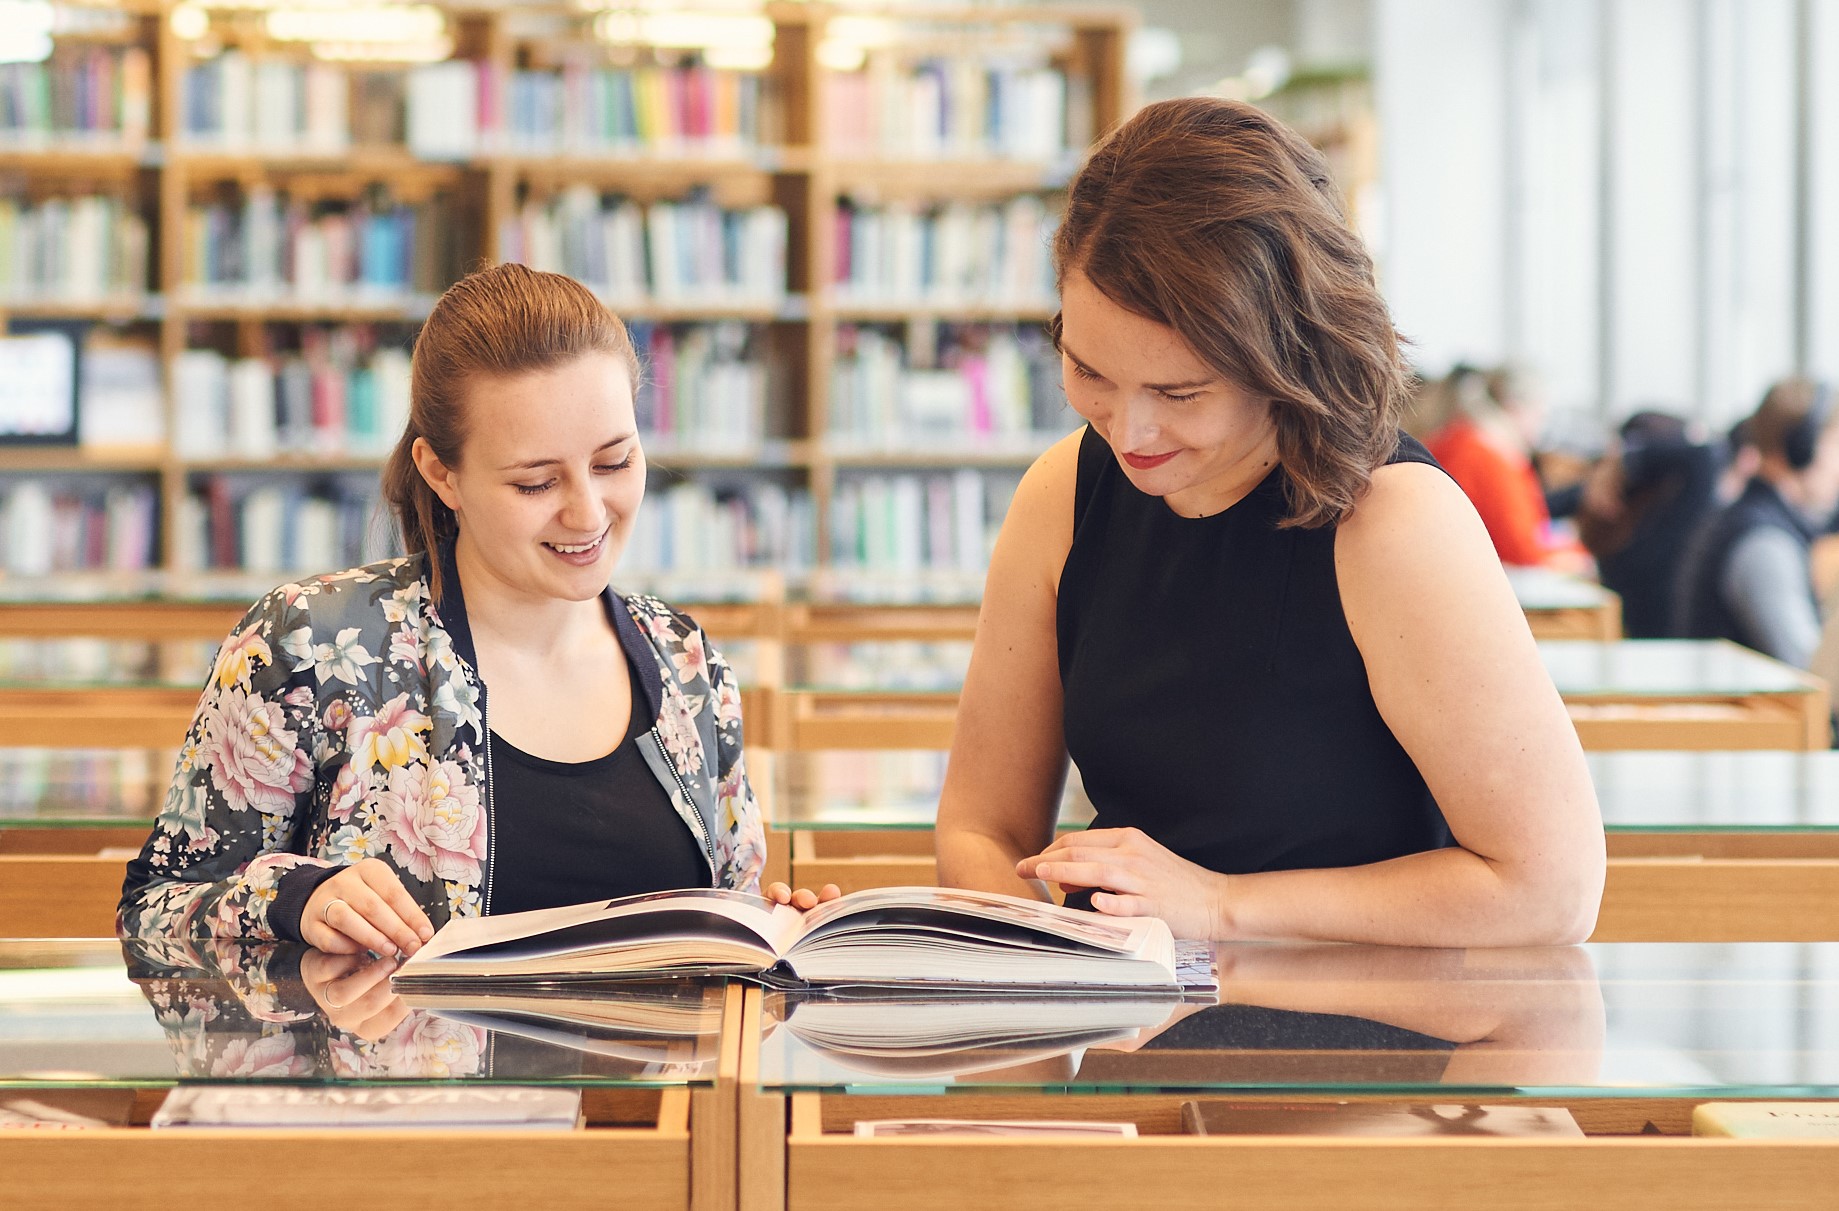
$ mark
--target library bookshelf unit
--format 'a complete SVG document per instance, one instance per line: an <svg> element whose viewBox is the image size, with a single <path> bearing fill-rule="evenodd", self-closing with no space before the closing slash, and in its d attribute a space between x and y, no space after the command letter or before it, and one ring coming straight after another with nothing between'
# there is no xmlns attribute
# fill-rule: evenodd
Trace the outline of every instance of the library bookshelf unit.
<svg viewBox="0 0 1839 1211"><path fill-rule="evenodd" d="M1071 422L1041 328L1054 309L1046 246L1058 197L1085 148L1134 108L1123 65L1133 13L1111 9L711 3L707 22L755 31L751 62L672 44L643 13L534 4L434 6L443 61L310 41L311 23L276 24L286 5L59 0L52 58L0 83L0 205L13 230L74 231L90 242L69 264L4 266L0 318L79 322L91 348L141 354L144 415L120 425L84 393L85 439L75 446L0 446L0 565L15 573L231 567L290 575L386 552L375 479L406 409L406 350L437 293L466 269L511 258L587 280L632 327L648 368L638 407L654 472L648 519L628 555L641 571L710 571L735 566L977 572L1019 472ZM38 493L30 510L8 506L25 484ZM9 91L49 102L7 106Z"/></svg>

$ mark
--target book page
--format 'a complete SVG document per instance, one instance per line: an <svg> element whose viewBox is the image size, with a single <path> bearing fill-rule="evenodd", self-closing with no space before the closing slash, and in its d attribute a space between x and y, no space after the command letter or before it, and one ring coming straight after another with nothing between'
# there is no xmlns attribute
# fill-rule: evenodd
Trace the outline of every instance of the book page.
<svg viewBox="0 0 1839 1211"><path fill-rule="evenodd" d="M592 948L607 942L594 927L626 921L632 928L614 931L626 937L645 936L645 916L659 917L658 937L693 938L700 932L756 940L778 957L799 931L801 914L787 906L776 905L762 897L721 889L693 889L487 917L451 919L397 974L411 975L448 957L482 957L481 950L505 958Z"/></svg>
<svg viewBox="0 0 1839 1211"><path fill-rule="evenodd" d="M859 891L821 905L804 915L802 933L793 948L835 928L844 928L849 917L891 910L918 910L958 919L960 930L976 931L975 921L992 921L1102 952L1128 955L1140 952L1146 940L1165 927L1153 918L1112 918L1042 902L993 893L931 887L896 887Z"/></svg>

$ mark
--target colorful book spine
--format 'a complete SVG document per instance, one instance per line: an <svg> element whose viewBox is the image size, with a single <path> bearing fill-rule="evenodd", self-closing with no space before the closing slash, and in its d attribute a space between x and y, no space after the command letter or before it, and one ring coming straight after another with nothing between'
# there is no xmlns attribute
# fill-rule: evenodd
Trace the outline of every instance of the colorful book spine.
<svg viewBox="0 0 1839 1211"><path fill-rule="evenodd" d="M336 155L349 148L351 84L347 69L334 64L276 59L254 59L232 48L213 58L187 66L181 82L180 111L182 141L187 148L239 154L303 154Z"/></svg>
<svg viewBox="0 0 1839 1211"><path fill-rule="evenodd" d="M1053 310L1056 295L1049 249L1057 221L1039 197L1025 195L1001 204L954 203L922 207L908 202L869 207L847 200L836 211L836 291L839 301L850 306L979 306Z"/></svg>
<svg viewBox="0 0 1839 1211"><path fill-rule="evenodd" d="M148 139L152 85L150 59L145 47L60 46L43 62L0 63L0 146L32 150L71 146L137 151Z"/></svg>
<svg viewBox="0 0 1839 1211"><path fill-rule="evenodd" d="M563 273L587 283L617 308L654 302L690 306L774 306L786 293L788 221L784 210L767 205L730 211L702 197L641 207L630 200L577 185L545 201L532 200L502 224L499 240L501 257L542 270Z"/></svg>
<svg viewBox="0 0 1839 1211"><path fill-rule="evenodd" d="M833 495L830 512L830 562L835 566L906 575L928 572L975 573L985 568L1002 517L1019 478L1019 473L988 473L968 468L936 474L865 474L842 477Z"/></svg>
<svg viewBox="0 0 1839 1211"><path fill-rule="evenodd" d="M0 567L17 576L39 576L78 571L142 571L155 566L158 492L150 482L120 478L106 484L74 477L67 480L24 478L0 484Z"/></svg>
<svg viewBox="0 0 1839 1211"><path fill-rule="evenodd" d="M174 360L172 378L177 406L175 452L185 459L268 459L277 455L381 457L390 451L406 427L409 407L410 359L405 348L378 344L374 329L359 328L303 329L300 349L283 355L231 359L212 349L188 349Z"/></svg>
<svg viewBox="0 0 1839 1211"><path fill-rule="evenodd" d="M276 575L299 575L343 569L399 554L402 547L374 476L350 475L319 483L301 476L278 479L272 473L259 476L208 475L181 504L175 565L182 570L231 568Z"/></svg>
<svg viewBox="0 0 1839 1211"><path fill-rule="evenodd" d="M191 206L187 216L185 284L195 294L248 301L337 299L359 302L438 292L460 274L457 252L441 234L452 230L450 202L444 194L413 205L394 202L378 193L354 204L310 202L264 186L248 189L240 202L215 202Z"/></svg>
<svg viewBox="0 0 1839 1211"><path fill-rule="evenodd" d="M630 327L645 370L635 401L638 424L651 458L667 457L669 452L742 453L758 449L764 439L768 373L752 329L744 323L732 322L687 326L681 329L641 322Z"/></svg>
<svg viewBox="0 0 1839 1211"><path fill-rule="evenodd" d="M914 322L903 341L877 327L840 325L831 373L828 426L834 448L901 449L922 446L1030 449L1043 446L1067 432L1077 419L1065 406L1058 355L1041 329L1031 325L935 325Z"/></svg>
<svg viewBox="0 0 1839 1211"><path fill-rule="evenodd" d="M829 73L824 77L826 140L833 153L848 156L899 158L1000 158L1054 163L1066 157L1069 148L1084 145L1068 137L1085 124L1069 120L1069 86L1065 75L1049 68L980 63L968 58L932 59L904 65L884 55L873 58L862 71Z"/></svg>
<svg viewBox="0 0 1839 1211"><path fill-rule="evenodd" d="M79 302L98 301L143 293L147 289L149 236L147 220L125 198L93 195L36 201L0 196L0 297L10 301L55 300Z"/></svg>
<svg viewBox="0 0 1839 1211"><path fill-rule="evenodd" d="M785 571L808 570L815 562L815 513L808 492L761 480L749 480L742 484L719 487L697 482L651 487L619 564L621 575L724 572L739 567L770 567Z"/></svg>

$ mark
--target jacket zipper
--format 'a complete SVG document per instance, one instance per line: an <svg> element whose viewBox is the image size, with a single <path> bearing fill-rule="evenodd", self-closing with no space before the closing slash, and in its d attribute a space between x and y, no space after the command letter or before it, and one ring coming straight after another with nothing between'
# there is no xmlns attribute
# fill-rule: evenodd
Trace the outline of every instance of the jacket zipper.
<svg viewBox="0 0 1839 1211"><path fill-rule="evenodd" d="M481 726L483 733L487 827L488 831L485 882L481 915L489 917L495 868L495 808L493 790L494 779L492 770L488 704L483 684L481 683L480 692Z"/></svg>
<svg viewBox="0 0 1839 1211"><path fill-rule="evenodd" d="M651 734L671 772L672 776L690 809L696 832L701 843L710 868L711 886L716 886L716 861L712 843L707 829L696 807L695 801L664 744L655 723L651 729Z"/></svg>

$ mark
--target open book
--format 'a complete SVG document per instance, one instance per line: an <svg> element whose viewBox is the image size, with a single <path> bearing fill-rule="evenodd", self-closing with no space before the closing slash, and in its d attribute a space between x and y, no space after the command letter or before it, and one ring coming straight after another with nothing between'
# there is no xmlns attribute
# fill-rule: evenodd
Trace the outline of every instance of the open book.
<svg viewBox="0 0 1839 1211"><path fill-rule="evenodd" d="M752 895L716 889L675 892L490 917L453 919L392 977L398 988L456 988L521 980L535 983L662 975L752 975L779 986L833 985L922 986L1102 990L1175 989L1177 985L1174 942L1166 923L1154 918L1116 918L1003 895L926 887L861 890L803 913Z"/></svg>

